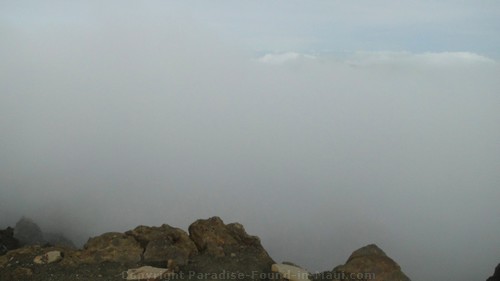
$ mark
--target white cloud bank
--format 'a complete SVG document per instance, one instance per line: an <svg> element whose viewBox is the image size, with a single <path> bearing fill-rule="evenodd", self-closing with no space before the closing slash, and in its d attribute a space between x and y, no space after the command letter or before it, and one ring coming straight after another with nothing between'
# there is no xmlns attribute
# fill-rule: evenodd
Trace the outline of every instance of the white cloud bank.
<svg viewBox="0 0 500 281"><path fill-rule="evenodd" d="M495 60L472 52L428 52L422 53L400 52L355 52L350 55L345 55L341 58L334 58L338 63L342 62L352 65L397 65L413 67L418 66L459 66L488 65L492 66L498 63ZM332 57L328 54L318 55L304 54L297 52L285 52L283 53L268 53L258 58L257 61L268 64L279 64L302 61L315 60L317 59L321 61Z"/></svg>
<svg viewBox="0 0 500 281"><path fill-rule="evenodd" d="M458 66L463 65L468 66L476 64L486 64L491 65L496 63L495 60L489 58L481 55L469 52L441 52L435 53L431 52L421 53L399 52L356 52L353 57L349 59L349 63L356 65L385 64L395 64L418 65L441 66Z"/></svg>
<svg viewBox="0 0 500 281"><path fill-rule="evenodd" d="M311 60L316 58L315 56L307 54L303 54L295 52L287 52L283 53L274 53L266 54L258 59L259 62L271 64L279 64L301 60Z"/></svg>

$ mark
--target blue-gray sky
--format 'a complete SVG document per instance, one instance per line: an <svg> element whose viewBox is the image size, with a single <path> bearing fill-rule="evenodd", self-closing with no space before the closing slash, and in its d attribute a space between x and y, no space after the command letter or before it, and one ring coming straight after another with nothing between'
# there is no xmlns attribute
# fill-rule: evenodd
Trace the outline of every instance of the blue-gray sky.
<svg viewBox="0 0 500 281"><path fill-rule="evenodd" d="M499 60L500 1L111 1L106 3L87 1L1 1L0 12L0 226L12 225L22 214L36 219L44 229L64 232L81 243L89 236L108 231L125 231L139 224L154 225L166 223L186 229L193 220L219 214L226 222L239 221L258 237L276 260L291 260L313 271L331 269L344 261L354 249L375 242L399 263L412 280L485 280L500 260L500 172L500 71Z"/></svg>

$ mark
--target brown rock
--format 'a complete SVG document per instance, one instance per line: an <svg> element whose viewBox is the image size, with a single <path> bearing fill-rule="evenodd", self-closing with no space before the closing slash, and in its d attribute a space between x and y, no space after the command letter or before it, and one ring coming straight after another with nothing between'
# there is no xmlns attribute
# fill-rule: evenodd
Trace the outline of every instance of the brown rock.
<svg viewBox="0 0 500 281"><path fill-rule="evenodd" d="M62 253L59 251L50 251L42 255L36 256L33 261L34 263L39 264L47 264L57 262L61 260L62 258Z"/></svg>
<svg viewBox="0 0 500 281"><path fill-rule="evenodd" d="M11 276L12 280L28 280L32 277L33 273L33 272L30 268L22 267L16 267L12 272Z"/></svg>
<svg viewBox="0 0 500 281"><path fill-rule="evenodd" d="M253 247L262 248L259 237L251 236L246 233L242 225L238 223L234 223L226 225L223 222L219 217L213 217L206 220L198 220L189 226L189 231L191 239L192 239L201 253L205 253L217 257L221 257L246 247Z"/></svg>
<svg viewBox="0 0 500 281"><path fill-rule="evenodd" d="M274 262L262 246L259 237L248 235L241 224L235 223L225 225L221 219L216 217L205 220L199 220L190 225L189 230L190 236L198 248L200 254L192 258L189 264L181 268L181 272L194 272L201 275L196 275L191 279L201 279L234 280L235 278L239 280L247 280L266 279L271 273L271 267ZM216 277L207 277L206 273L216 275Z"/></svg>
<svg viewBox="0 0 500 281"><path fill-rule="evenodd" d="M345 280L360 280L367 279L375 281L411 281L401 270L400 266L393 260L389 257L379 248L376 245L372 244L361 248L353 252L345 264L334 269L334 280L344 279Z"/></svg>
<svg viewBox="0 0 500 281"><path fill-rule="evenodd" d="M187 233L181 229L172 227L165 224L159 227L138 226L133 230L126 232L126 234L134 237L141 245L145 250L143 256L143 260L145 264L163 266L167 260L172 259L179 265L183 265L187 263L189 258L197 254L198 252L195 244L189 237Z"/></svg>
<svg viewBox="0 0 500 281"><path fill-rule="evenodd" d="M131 264L140 262L143 249L137 241L131 236L126 235L122 233L110 232L90 239L88 241L84 246L84 250L80 253L79 257L82 263L98 263L106 261Z"/></svg>

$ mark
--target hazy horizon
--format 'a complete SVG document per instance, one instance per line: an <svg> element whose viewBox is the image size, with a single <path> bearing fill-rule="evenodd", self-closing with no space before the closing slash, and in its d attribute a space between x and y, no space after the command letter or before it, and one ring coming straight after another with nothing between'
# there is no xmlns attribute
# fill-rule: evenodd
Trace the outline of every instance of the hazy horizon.
<svg viewBox="0 0 500 281"><path fill-rule="evenodd" d="M48 4L26 1L0 4L0 189L0 227L13 226L23 215L34 219L45 232L61 231L80 245L88 237L111 231L125 231L139 225L160 225L164 223L185 229L197 219L219 216L227 223L241 222L249 234L260 236L264 247L276 261L290 260L314 272L327 270L344 263L353 250L374 242L397 262L412 281L437 280L486 280L500 261L500 125L500 35L500 5L495 2L411 1L405 3L383 0L376 3L328 1L309 2L215 1L89 2Z"/></svg>

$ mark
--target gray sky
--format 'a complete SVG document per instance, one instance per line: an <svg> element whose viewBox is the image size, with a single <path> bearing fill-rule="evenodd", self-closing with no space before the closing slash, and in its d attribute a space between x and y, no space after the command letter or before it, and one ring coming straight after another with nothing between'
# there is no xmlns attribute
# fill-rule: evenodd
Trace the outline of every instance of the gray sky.
<svg viewBox="0 0 500 281"><path fill-rule="evenodd" d="M291 260L313 271L326 270L343 263L353 250L370 243L376 243L398 262L413 280L485 280L500 260L500 188L500 67L498 63L500 5L495 1L413 1L352 1L282 2L246 1L110 2L106 4L53 2L44 6L38 2L0 2L0 226L12 225L23 215L34 218L47 231L63 231L79 242L106 231L125 231L139 224L156 225L164 223L185 228L196 219L219 215L227 222L238 221L246 226L247 231L258 236L275 260Z"/></svg>

